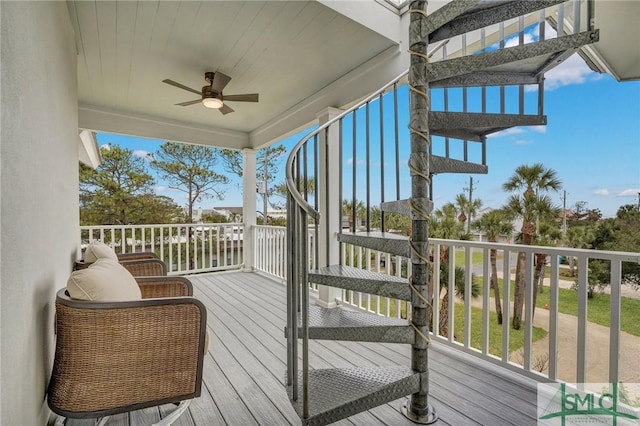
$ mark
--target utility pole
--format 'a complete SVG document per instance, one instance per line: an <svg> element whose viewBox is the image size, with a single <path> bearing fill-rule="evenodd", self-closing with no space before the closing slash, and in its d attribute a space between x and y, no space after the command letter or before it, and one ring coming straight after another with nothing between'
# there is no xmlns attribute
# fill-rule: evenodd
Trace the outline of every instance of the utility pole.
<svg viewBox="0 0 640 426"><path fill-rule="evenodd" d="M567 228L566 215L566 205L567 193L565 189L563 192L563 214L562 229L563 239L566 239Z"/></svg>
<svg viewBox="0 0 640 426"><path fill-rule="evenodd" d="M463 188L463 190L468 190L469 194L468 199L468 204L467 209L468 207L467 231L467 234L470 234L470 228L472 217L473 190L477 188L474 188L474 182L473 177L469 176L469 187L467 188ZM476 183L478 183L477 180Z"/></svg>

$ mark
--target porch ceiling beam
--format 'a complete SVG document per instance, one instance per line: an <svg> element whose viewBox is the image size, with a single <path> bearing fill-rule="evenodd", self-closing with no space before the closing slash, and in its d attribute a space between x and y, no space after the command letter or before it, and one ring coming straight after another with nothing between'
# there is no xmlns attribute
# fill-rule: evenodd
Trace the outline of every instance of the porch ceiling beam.
<svg viewBox="0 0 640 426"><path fill-rule="evenodd" d="M471 55L439 62L430 63L427 67L427 77L429 81L440 80L487 69L492 67L515 62L539 56L576 49L599 40L599 31L594 30L534 43L502 49L478 55Z"/></svg>
<svg viewBox="0 0 640 426"><path fill-rule="evenodd" d="M425 34L424 37L428 37L428 42L431 43L443 40L465 33L525 15L536 11L542 9L562 3L567 0L522 0L520 1L507 1L495 4L494 6L480 8L461 15L447 23Z"/></svg>
<svg viewBox="0 0 640 426"><path fill-rule="evenodd" d="M78 109L78 125L80 129L142 137L163 140L236 149L241 149L249 147L249 137L247 133L215 128L207 128L189 123L168 120L160 117L146 116L137 116L119 111L101 109L91 106L81 105Z"/></svg>
<svg viewBox="0 0 640 426"><path fill-rule="evenodd" d="M539 74L535 72L507 72L487 71L461 75L436 81L430 82L430 88L453 87L467 87L490 86L508 85L531 84L537 84L540 80Z"/></svg>
<svg viewBox="0 0 640 426"><path fill-rule="evenodd" d="M351 20L397 43L401 41L404 35L400 24L401 17L382 4L374 1L355 1L333 0L318 0L318 2Z"/></svg>

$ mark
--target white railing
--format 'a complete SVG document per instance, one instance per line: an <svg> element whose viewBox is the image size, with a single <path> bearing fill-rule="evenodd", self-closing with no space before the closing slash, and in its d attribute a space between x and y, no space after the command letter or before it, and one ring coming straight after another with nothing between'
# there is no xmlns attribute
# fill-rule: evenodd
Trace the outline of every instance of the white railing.
<svg viewBox="0 0 640 426"><path fill-rule="evenodd" d="M440 282L433 290L433 327L433 341L452 346L489 361L538 379L542 377L576 383L638 382L638 377L626 375L630 368L620 369L623 364L637 363L637 353L625 349L624 340L639 338L621 331L621 317L628 313L622 309L622 271L624 262L640 263L640 253L630 253L478 242L430 239L432 270L431 283ZM411 273L411 263L406 258L343 244L343 264L407 278ZM410 302L343 290L340 304L383 316L406 318L411 312ZM515 272L519 252L524 258L525 293L521 327L519 331L512 330ZM594 296L600 305L609 298L605 325L588 321L589 297L592 291L602 289L607 294ZM493 289L490 283L491 270L490 251L496 250L496 266L503 320L498 326ZM589 275L592 261L600 261L606 270L604 286L600 288ZM535 294L536 258L544 261L543 293ZM558 263L563 259L574 258L577 273L575 277L567 277L569 267ZM455 285L455 267L463 268L463 281ZM441 271L448 275L448 282L441 282ZM538 304L534 314L534 294ZM441 309L449 310L441 319ZM594 350L603 346L609 350ZM477 291L479 296L471 297Z"/></svg>
<svg viewBox="0 0 640 426"><path fill-rule="evenodd" d="M432 338L435 342L452 346L471 354L527 375L571 382L639 382L638 378L627 376L629 368L619 368L637 358L636 352L630 353L625 340L640 338L626 333L621 329L621 319L626 313L623 302L623 262L640 263L640 253L629 253L465 241L430 239L430 250L432 262L432 282L442 283L433 288L433 324ZM100 240L112 246L119 253L153 251L166 262L170 274L178 274L235 269L243 265L242 245L245 227L242 223L227 224L178 224L126 226L81 226L81 249L94 240ZM285 228L255 225L252 230L254 246L254 270L286 280L286 247ZM411 263L405 258L345 244L342 250L342 264L407 278L411 275ZM388 317L405 318L411 315L410 303L385 297L343 290L339 302L353 308ZM588 275L591 261L602 261L606 270L605 295L596 295L600 303L608 298L607 325L598 325L588 320L589 295L594 283ZM512 331L514 282L518 253L524 253L525 293L521 331ZM490 283L491 270L490 252L496 250L496 266L503 320L501 325L497 324L494 293ZM536 258L545 260L543 293L537 295L539 307L533 309ZM558 264L561 258L574 260L577 273L573 278L566 277L568 266ZM309 229L310 269L315 269L314 231ZM455 267L463 268L463 283L455 284ZM455 261L446 263L448 282L441 282L441 270L447 258ZM445 321L449 331L446 335L441 333L441 321ZM480 296L471 297L475 287L479 290ZM597 346L609 348L603 352L594 350ZM442 308L449 310L441 320ZM567 302L571 309L565 314Z"/></svg>
<svg viewBox="0 0 640 426"><path fill-rule="evenodd" d="M357 267L361 269L366 269L399 277L406 278L411 275L411 265L407 258L388 254L344 243L342 253L342 265ZM365 293L361 293L343 289L341 293L341 298L340 303L371 313L394 318L407 318L407 309L410 309L410 303L403 301L386 297L381 297Z"/></svg>
<svg viewBox="0 0 640 426"><path fill-rule="evenodd" d="M243 264L243 251L244 223L208 223L206 224L169 224L110 226L80 226L80 234L79 249L82 253L87 245L94 240L99 240L111 246L118 253L131 253L147 251L155 252L157 256L166 263L168 274L173 275L234 269L240 268Z"/></svg>
<svg viewBox="0 0 640 426"><path fill-rule="evenodd" d="M287 248L286 243L286 227L255 225L253 229L254 255L254 262L253 269L285 281L287 276L286 265ZM316 246L313 241L315 237L315 230L311 227L308 232L310 269L315 269L315 250ZM309 287L313 290L317 290L317 285L313 284Z"/></svg>
<svg viewBox="0 0 640 426"><path fill-rule="evenodd" d="M253 269L284 280L286 279L286 227L282 227L259 225L253 226L254 256L254 262Z"/></svg>

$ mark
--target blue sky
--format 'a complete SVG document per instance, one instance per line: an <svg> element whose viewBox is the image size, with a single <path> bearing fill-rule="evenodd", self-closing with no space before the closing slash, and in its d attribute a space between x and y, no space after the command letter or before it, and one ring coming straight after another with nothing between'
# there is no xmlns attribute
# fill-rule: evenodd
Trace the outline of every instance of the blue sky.
<svg viewBox="0 0 640 426"><path fill-rule="evenodd" d="M567 193L567 207L579 201L587 201L587 208L599 208L606 217L613 216L620 205L637 203L640 190L640 82L617 83L612 77L591 72L578 56L574 55L557 68L547 73L545 87L545 113L548 117L547 126L513 128L494 135L487 141L487 162L490 172L485 175L474 175L474 198L481 198L485 207L500 207L506 200L508 195L502 191L501 186L519 165L539 162L556 171ZM453 199L469 185L469 175L435 175L433 197L436 208ZM132 150L143 158L147 153L156 151L163 141L108 134L98 134L98 145L115 144ZM241 182L235 177L227 188L225 199L221 201L210 199L200 202L201 208L242 205ZM172 196L180 206L185 204L184 194L170 188L160 179L155 189L158 194ZM280 142L292 147L305 133L299 133ZM359 157L355 162L359 175L366 168ZM558 205L562 204L561 192L551 196ZM400 156L402 164L406 164L408 154L405 150ZM345 158L345 167L353 167L353 158ZM400 102L407 98L401 91Z"/></svg>

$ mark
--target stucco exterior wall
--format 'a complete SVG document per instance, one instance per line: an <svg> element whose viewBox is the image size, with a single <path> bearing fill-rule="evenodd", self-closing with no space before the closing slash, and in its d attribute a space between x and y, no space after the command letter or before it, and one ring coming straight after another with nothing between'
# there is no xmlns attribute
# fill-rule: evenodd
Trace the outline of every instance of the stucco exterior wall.
<svg viewBox="0 0 640 426"><path fill-rule="evenodd" d="M75 256L78 233L78 127L76 68L76 52L70 19L64 2L1 2L0 7L0 73L1 77L0 196L0 425L45 425L50 414L46 404L46 389L53 359L54 327L53 327L55 291L65 285Z"/></svg>

